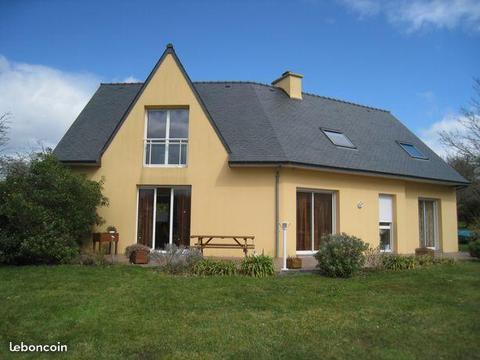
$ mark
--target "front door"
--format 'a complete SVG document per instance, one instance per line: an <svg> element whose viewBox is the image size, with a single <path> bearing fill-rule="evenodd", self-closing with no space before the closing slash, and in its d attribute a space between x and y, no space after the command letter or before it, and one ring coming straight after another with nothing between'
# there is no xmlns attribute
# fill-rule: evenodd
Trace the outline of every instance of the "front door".
<svg viewBox="0 0 480 360"><path fill-rule="evenodd" d="M164 249L167 244L171 244L187 246L190 244L190 218L191 192L190 187L149 187L149 188L138 188L138 209L137 232L137 242L148 246L154 249Z"/></svg>

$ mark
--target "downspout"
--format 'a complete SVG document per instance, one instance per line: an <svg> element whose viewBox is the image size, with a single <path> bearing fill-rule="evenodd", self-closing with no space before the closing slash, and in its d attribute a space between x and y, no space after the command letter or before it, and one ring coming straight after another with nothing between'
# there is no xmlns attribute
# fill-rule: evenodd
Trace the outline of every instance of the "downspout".
<svg viewBox="0 0 480 360"><path fill-rule="evenodd" d="M279 226L279 192L280 170L280 166L278 166L276 170L275 177L275 228L274 226L275 232L275 241L276 245L275 249L276 257L280 257L280 247Z"/></svg>

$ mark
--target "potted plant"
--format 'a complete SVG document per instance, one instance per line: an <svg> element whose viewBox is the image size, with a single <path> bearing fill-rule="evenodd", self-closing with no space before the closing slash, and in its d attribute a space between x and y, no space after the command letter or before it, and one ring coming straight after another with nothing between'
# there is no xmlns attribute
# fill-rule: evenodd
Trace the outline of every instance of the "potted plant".
<svg viewBox="0 0 480 360"><path fill-rule="evenodd" d="M125 254L132 264L147 264L149 260L149 254L151 249L147 246L140 244L135 244L128 246L126 249Z"/></svg>
<svg viewBox="0 0 480 360"><path fill-rule="evenodd" d="M287 268L292 269L301 269L302 267L302 259L298 257L288 257L287 260Z"/></svg>
<svg viewBox="0 0 480 360"><path fill-rule="evenodd" d="M117 233L117 230L115 226L110 225L110 226L107 227L107 232L111 234L113 234Z"/></svg>
<svg viewBox="0 0 480 360"><path fill-rule="evenodd" d="M428 255L433 257L434 255L434 250L430 248L422 247L420 248L416 248L415 250L415 254L419 256Z"/></svg>

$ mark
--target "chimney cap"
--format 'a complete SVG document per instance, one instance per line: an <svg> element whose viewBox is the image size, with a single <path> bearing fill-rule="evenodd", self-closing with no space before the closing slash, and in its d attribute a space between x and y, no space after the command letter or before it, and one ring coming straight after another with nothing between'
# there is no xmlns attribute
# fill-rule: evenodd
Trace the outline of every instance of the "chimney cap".
<svg viewBox="0 0 480 360"><path fill-rule="evenodd" d="M282 74L278 79L275 80L270 84L274 85L285 78L289 76L295 77L301 79L303 78L303 75L302 75L288 70L283 73Z"/></svg>

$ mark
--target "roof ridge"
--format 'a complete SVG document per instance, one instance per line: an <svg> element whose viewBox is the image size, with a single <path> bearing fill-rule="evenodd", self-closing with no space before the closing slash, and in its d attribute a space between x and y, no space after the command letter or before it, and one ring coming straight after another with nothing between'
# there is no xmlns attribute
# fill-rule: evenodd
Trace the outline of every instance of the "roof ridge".
<svg viewBox="0 0 480 360"><path fill-rule="evenodd" d="M390 111L385 109L375 107L361 104L349 101L331 97L316 94L302 91L302 94L321 98L342 103L360 107L372 110L380 111L390 113ZM234 83L241 84L250 84L264 86L269 88L273 88L277 89L277 87L269 84L253 81L195 81L192 83L205 84L227 84L231 83L236 84Z"/></svg>
<svg viewBox="0 0 480 360"><path fill-rule="evenodd" d="M105 83L101 82L100 85L143 85L144 82L113 82Z"/></svg>
<svg viewBox="0 0 480 360"><path fill-rule="evenodd" d="M380 108L361 104L328 96L320 95L308 92L301 92L303 94L316 97L338 102L351 105L360 107L372 110L385 112L390 114L390 111L385 109ZM264 86L270 88L275 88L277 87L268 84L254 81L222 80L217 81L192 81L193 84L248 84ZM99 83L102 85L113 85L111 86L120 85L142 85L144 82L112 82L108 83Z"/></svg>
<svg viewBox="0 0 480 360"><path fill-rule="evenodd" d="M380 111L383 112L390 113L390 111L385 109L375 107L361 104L349 101L331 97L316 94L307 92L303 92L301 93L310 96L317 97L329 100L347 104L372 110Z"/></svg>

